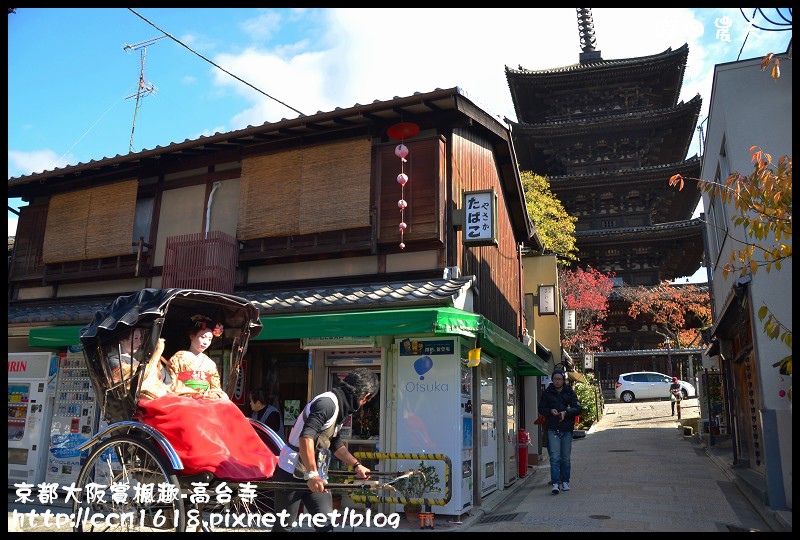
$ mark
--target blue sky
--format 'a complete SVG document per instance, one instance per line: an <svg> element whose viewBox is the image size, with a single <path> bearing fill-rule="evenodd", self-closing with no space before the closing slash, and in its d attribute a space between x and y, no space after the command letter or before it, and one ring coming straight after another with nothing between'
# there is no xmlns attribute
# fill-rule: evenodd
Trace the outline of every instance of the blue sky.
<svg viewBox="0 0 800 540"><path fill-rule="evenodd" d="M163 8L19 8L8 16L8 178L139 151L212 134L314 113L457 85L490 114L516 120L504 70L505 66L539 70L577 63L580 52L575 8L485 8L463 9L393 7L368 9L310 8L277 9ZM699 93L703 98L701 121L706 117L714 65L786 50L792 33L752 29L738 8L593 8L596 44L604 59L620 59L660 53L689 43L689 58L680 100L688 101ZM136 96L142 64L147 93L137 101ZM16 215L9 211L9 236L16 231ZM697 135L688 155L700 152ZM756 23L774 28L757 14ZM20 200L8 199L9 207L19 207ZM774 8L765 12L777 21ZM754 8L743 8L750 19Z"/></svg>

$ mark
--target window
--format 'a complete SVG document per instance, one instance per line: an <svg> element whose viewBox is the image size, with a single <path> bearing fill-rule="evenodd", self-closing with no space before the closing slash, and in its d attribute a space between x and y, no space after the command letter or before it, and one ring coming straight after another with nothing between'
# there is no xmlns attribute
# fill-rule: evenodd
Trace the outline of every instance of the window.
<svg viewBox="0 0 800 540"><path fill-rule="evenodd" d="M711 261L717 261L719 257L724 240L727 233L728 225L727 213L723 202L720 197L712 194L709 199L708 218L708 222L707 226L709 241L709 256ZM723 140L719 155L719 159L715 173L714 182L722 185L730 173L725 142L724 138Z"/></svg>
<svg viewBox="0 0 800 540"><path fill-rule="evenodd" d="M139 198L136 202L132 242L137 243L141 237L144 243L148 244L150 240L150 234L152 223L152 218L154 206L154 197ZM145 247L145 251L148 249Z"/></svg>

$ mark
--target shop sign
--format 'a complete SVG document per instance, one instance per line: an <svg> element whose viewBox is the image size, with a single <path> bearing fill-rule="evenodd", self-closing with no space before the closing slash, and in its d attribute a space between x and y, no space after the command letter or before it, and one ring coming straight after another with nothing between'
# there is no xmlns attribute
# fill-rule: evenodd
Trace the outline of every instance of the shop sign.
<svg viewBox="0 0 800 540"><path fill-rule="evenodd" d="M339 348L344 347L360 347L375 348L375 339L371 336L337 336L335 337L328 337L306 338L301 338L301 348L305 350L310 349Z"/></svg>

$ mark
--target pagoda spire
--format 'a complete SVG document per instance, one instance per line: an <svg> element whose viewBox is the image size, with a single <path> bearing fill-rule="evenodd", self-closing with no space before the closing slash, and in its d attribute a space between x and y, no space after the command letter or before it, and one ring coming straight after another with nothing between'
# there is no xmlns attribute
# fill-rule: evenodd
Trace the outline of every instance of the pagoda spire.
<svg viewBox="0 0 800 540"><path fill-rule="evenodd" d="M591 8L576 8L578 22L580 43L582 51L579 56L579 60L581 64L597 62L602 60L601 53L599 50L595 50L596 43L594 25Z"/></svg>

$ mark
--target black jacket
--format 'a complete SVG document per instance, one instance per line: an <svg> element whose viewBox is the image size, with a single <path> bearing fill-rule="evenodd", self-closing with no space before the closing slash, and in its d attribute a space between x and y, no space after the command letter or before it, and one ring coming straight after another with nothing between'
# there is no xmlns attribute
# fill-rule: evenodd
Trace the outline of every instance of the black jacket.
<svg viewBox="0 0 800 540"><path fill-rule="evenodd" d="M538 408L538 412L546 418L546 428L565 432L574 430L575 417L579 415L582 409L576 394L570 386L565 384L560 393L556 390L554 385L550 383L543 393L540 400ZM567 411L563 421L561 421L559 416L553 416L551 413L552 408L558 411Z"/></svg>

